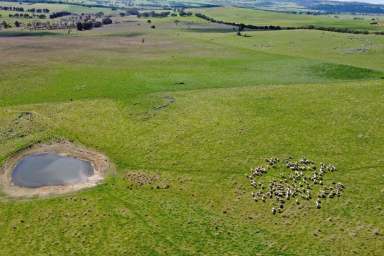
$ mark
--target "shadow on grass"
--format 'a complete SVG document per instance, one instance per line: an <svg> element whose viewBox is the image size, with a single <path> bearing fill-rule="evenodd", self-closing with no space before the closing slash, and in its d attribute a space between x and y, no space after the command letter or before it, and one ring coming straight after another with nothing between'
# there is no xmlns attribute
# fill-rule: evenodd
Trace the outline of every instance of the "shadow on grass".
<svg viewBox="0 0 384 256"><path fill-rule="evenodd" d="M0 32L0 38L3 37L35 37L50 36L59 35L63 35L62 33L52 32L43 31L39 32L20 32L12 31L9 31L5 32Z"/></svg>
<svg viewBox="0 0 384 256"><path fill-rule="evenodd" d="M113 37L136 37L144 35L144 33L136 32L132 32L130 33L115 33L107 34L104 36Z"/></svg>
<svg viewBox="0 0 384 256"><path fill-rule="evenodd" d="M337 80L351 80L372 79L376 79L383 78L384 73L379 71L366 68L354 67L355 66L335 64L324 63L322 64L313 66L311 69L313 73L317 74L318 76L330 78Z"/></svg>
<svg viewBox="0 0 384 256"><path fill-rule="evenodd" d="M235 33L236 31L232 29L224 28L188 28L183 30L189 32L206 33Z"/></svg>

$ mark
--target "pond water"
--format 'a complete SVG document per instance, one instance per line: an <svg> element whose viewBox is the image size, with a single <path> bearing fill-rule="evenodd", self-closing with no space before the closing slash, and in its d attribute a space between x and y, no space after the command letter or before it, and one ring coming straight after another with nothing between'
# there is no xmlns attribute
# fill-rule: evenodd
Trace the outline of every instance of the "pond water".
<svg viewBox="0 0 384 256"><path fill-rule="evenodd" d="M12 174L12 180L13 184L22 187L36 188L46 186L66 185L86 182L89 176L93 176L93 168L90 162L67 156L63 156L51 153L44 153L42 154L34 154L24 157L15 167Z"/></svg>

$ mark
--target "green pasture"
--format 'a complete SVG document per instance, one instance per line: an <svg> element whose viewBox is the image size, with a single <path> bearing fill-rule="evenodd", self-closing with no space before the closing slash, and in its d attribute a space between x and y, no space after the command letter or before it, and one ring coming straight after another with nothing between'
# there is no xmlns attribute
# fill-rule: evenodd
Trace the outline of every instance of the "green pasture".
<svg viewBox="0 0 384 256"><path fill-rule="evenodd" d="M359 30L363 30L378 31L383 30L383 23L384 19L383 16L371 16L349 15L344 14L342 15L316 15L296 14L252 9L229 7L219 7L217 8L194 9L193 12L198 13L202 13L210 17L227 22L232 22L255 25L274 25L294 27L312 25L326 27L347 28ZM378 19L378 25L369 24L372 22L372 18Z"/></svg>

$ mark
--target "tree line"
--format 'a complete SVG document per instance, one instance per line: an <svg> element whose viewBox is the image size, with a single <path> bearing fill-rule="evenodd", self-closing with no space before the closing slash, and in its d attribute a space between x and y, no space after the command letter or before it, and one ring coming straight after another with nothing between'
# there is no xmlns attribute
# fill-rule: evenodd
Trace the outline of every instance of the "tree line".
<svg viewBox="0 0 384 256"><path fill-rule="evenodd" d="M163 12L159 12L151 11L149 12L138 12L137 16L138 18L145 17L145 18L152 17L156 17L160 18L164 17L168 17L171 13L170 11Z"/></svg>
<svg viewBox="0 0 384 256"><path fill-rule="evenodd" d="M49 15L50 20L51 19L53 19L57 18L71 15L73 13L66 11L61 11L59 12L55 12Z"/></svg>
<svg viewBox="0 0 384 256"><path fill-rule="evenodd" d="M82 31L86 30L90 30L94 28L102 27L104 25L109 25L113 23L112 19L109 17L105 17L100 21L93 19L85 19L87 20L77 22L76 25L77 30Z"/></svg>
<svg viewBox="0 0 384 256"><path fill-rule="evenodd" d="M134 15L138 17L139 18L151 18L149 17L158 18L162 18L171 16L175 17L176 16L191 16L194 14L191 12L187 12L183 9L179 9L165 8L167 11L158 12L154 11L139 11L139 9L135 8L129 8L124 11L126 12L120 12L119 15L123 17L125 16Z"/></svg>
<svg viewBox="0 0 384 256"><path fill-rule="evenodd" d="M31 30L46 30L65 29L70 29L75 27L73 23L63 22L58 22L52 23L48 21L46 22L34 21L26 23L21 23L21 22L17 20L13 23L12 23L5 21L1 21L0 24L0 30L3 29L8 29L13 27L17 28L22 27Z"/></svg>
<svg viewBox="0 0 384 256"><path fill-rule="evenodd" d="M182 17L191 16L194 14L191 12L187 12L183 9L174 9L174 11L157 12L153 11L147 12L137 12L137 14L136 14L138 18L145 17L145 18L152 17L157 17L159 18L171 16L180 16Z"/></svg>
<svg viewBox="0 0 384 256"><path fill-rule="evenodd" d="M20 13L17 13L13 14L9 14L9 18L24 18L29 19L36 18L41 19L45 19L48 17L44 14L36 14Z"/></svg>
<svg viewBox="0 0 384 256"><path fill-rule="evenodd" d="M7 6L0 6L0 10L6 11L23 12L41 13L49 13L50 11L49 9L45 8L38 8L24 9L23 7Z"/></svg>

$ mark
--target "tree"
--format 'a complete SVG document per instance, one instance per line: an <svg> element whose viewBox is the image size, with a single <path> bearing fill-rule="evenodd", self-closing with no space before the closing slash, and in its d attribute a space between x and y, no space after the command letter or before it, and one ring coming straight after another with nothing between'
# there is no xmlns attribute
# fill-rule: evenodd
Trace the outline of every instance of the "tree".
<svg viewBox="0 0 384 256"><path fill-rule="evenodd" d="M239 29L238 27L239 31L243 31L245 27L245 25L241 23L240 25L239 23Z"/></svg>
<svg viewBox="0 0 384 256"><path fill-rule="evenodd" d="M105 17L107 18L103 18L102 21L103 24L106 25L112 24L112 19L109 17Z"/></svg>
<svg viewBox="0 0 384 256"><path fill-rule="evenodd" d="M139 15L139 12L137 8L131 8L127 10L127 15Z"/></svg>
<svg viewBox="0 0 384 256"><path fill-rule="evenodd" d="M91 21L87 21L82 24L83 26L83 30L91 30L93 27L93 22Z"/></svg>
<svg viewBox="0 0 384 256"><path fill-rule="evenodd" d="M5 29L12 27L5 21L4 20L1 24Z"/></svg>
<svg viewBox="0 0 384 256"><path fill-rule="evenodd" d="M16 20L14 23L15 27L19 28L21 24L20 22Z"/></svg>
<svg viewBox="0 0 384 256"><path fill-rule="evenodd" d="M97 28L101 27L102 25L103 24L99 21L97 21L94 23L94 27Z"/></svg>
<svg viewBox="0 0 384 256"><path fill-rule="evenodd" d="M76 24L77 30L82 31L83 29L83 24L80 22L79 22Z"/></svg>
<svg viewBox="0 0 384 256"><path fill-rule="evenodd" d="M104 13L102 12L98 12L94 15L98 18L100 18L104 16Z"/></svg>

